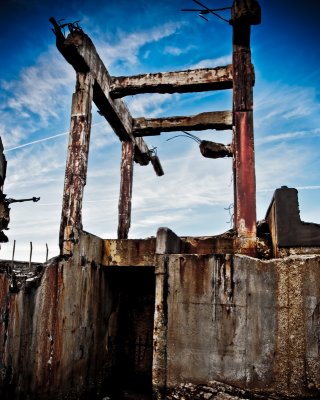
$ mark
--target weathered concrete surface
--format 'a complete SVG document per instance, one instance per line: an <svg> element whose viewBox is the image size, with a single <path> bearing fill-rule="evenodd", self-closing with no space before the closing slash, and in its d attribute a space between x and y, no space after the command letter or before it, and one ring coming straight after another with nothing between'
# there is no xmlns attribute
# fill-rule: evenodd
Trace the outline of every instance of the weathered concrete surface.
<svg viewBox="0 0 320 400"><path fill-rule="evenodd" d="M181 93L199 91L217 90L226 89L231 89L233 81L232 72L232 65L228 65L224 67L206 68L182 71L155 73L132 76L112 77L111 94L113 98L140 93Z"/></svg>
<svg viewBox="0 0 320 400"><path fill-rule="evenodd" d="M123 289L121 292L113 271L102 266L105 252L105 242L95 236L83 233L73 248L74 252L71 258L58 260L54 259L43 266L43 271L31 281L25 281L20 289L14 292L10 290L10 278L4 270L0 274L0 313L1 317L0 332L0 399L25 399L94 398L102 388L102 383L112 379L116 363L116 357L119 353L117 339L121 338L123 344L123 330L119 321L119 315L128 316L125 312L121 312L121 304L126 304L121 294L131 293L135 307L135 312L128 335L139 344L140 351L147 341L141 339L145 320L151 321L148 340L152 343L152 318L146 318L147 313L153 313L154 305L149 310L137 306L133 292L139 287L139 280L154 293L154 284L150 283L144 284L145 274L137 280L133 277L127 280L132 287L131 291ZM151 348L146 353L146 359L138 358L132 366L137 374L146 367L142 363L150 362ZM144 293L143 286L136 293ZM130 353L135 357L134 347ZM126 275L121 280L126 282ZM148 371L151 375L151 364Z"/></svg>
<svg viewBox="0 0 320 400"><path fill-rule="evenodd" d="M137 118L133 119L133 133L136 137L143 136L148 136L159 135L163 132L168 132L188 130L198 131L201 130L210 129L221 130L232 129L232 120L233 116L231 111L216 111L214 112L205 112L191 116L176 116L172 117L148 119L144 118Z"/></svg>
<svg viewBox="0 0 320 400"><path fill-rule="evenodd" d="M234 242L236 238L236 233L232 230L220 235L215 236L187 237L179 237L172 231L168 228L162 227L159 228L157 233L156 250L157 254L209 254L234 254L235 250Z"/></svg>
<svg viewBox="0 0 320 400"><path fill-rule="evenodd" d="M3 391L0 398L8 399L21 398L60 398L67 394L75 399L84 391L89 393L101 376L102 371L108 368L107 329L110 316L112 312L112 301L105 273L94 261L97 245L96 240L91 240L80 242L79 251L72 260L59 262L55 260L46 265L42 276L27 290L21 290L17 293L10 293L9 288L9 281L5 274L1 274L0 307L3 318L0 330L0 348ZM86 259L81 254L81 245L86 247Z"/></svg>
<svg viewBox="0 0 320 400"><path fill-rule="evenodd" d="M301 397L315 395L315 391L320 396L319 356L318 352L320 316L318 311L320 298L319 277L320 256L298 256L279 260L261 261L245 256L194 255L178 254L167 256L168 285L167 310L166 376L162 379L168 388L174 388L181 383L203 384L212 380L222 381L240 387L256 391Z"/></svg>
<svg viewBox="0 0 320 400"><path fill-rule="evenodd" d="M122 239L124 240L109 239L103 240L103 244L102 265L107 266L136 266L143 267L154 266L154 257L156 246L156 238L154 237L144 239Z"/></svg>
<svg viewBox="0 0 320 400"><path fill-rule="evenodd" d="M65 174L63 198L59 239L59 245L62 254L68 254L70 250L68 242L70 237L74 238L76 231L82 229L82 204L84 189L86 184L90 137L92 116L91 113L94 81L91 73L77 73L76 89L72 99L71 119L67 158Z"/></svg>
<svg viewBox="0 0 320 400"><path fill-rule="evenodd" d="M120 174L121 178L120 183L120 193L118 207L118 239L127 239L131 222L131 208L132 192L133 180L134 158L134 146L132 142L122 142L122 152Z"/></svg>
<svg viewBox="0 0 320 400"><path fill-rule="evenodd" d="M26 271L25 283L21 276L18 288L10 288L11 278L5 269L0 270L0 399L23 399L96 398L120 385L123 380L131 386L139 382L145 387L151 386L151 369L155 398L160 400L178 393L180 385L199 385L203 388L214 380L241 388L252 395L289 396L297 398L316 398L320 396L320 267L320 255L295 256L264 261L243 255L213 254L195 254L170 254L191 243L191 238L175 238L176 246L166 239L172 232L163 228L158 236L159 242L154 238L142 240L104 240L82 232L70 258L56 259L34 269L30 277ZM199 238L192 244L198 248Z"/></svg>

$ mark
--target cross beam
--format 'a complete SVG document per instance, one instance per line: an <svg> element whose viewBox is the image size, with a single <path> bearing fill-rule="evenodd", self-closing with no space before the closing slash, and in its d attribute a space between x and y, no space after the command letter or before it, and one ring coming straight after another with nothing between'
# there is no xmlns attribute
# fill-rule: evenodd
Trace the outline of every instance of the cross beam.
<svg viewBox="0 0 320 400"><path fill-rule="evenodd" d="M141 136L148 136L159 135L163 132L169 132L187 130L199 131L208 129L223 130L232 129L232 111L216 111L214 112L206 112L191 116L178 116L162 118L152 118L154 119L139 118L133 119L133 133L136 137Z"/></svg>
<svg viewBox="0 0 320 400"><path fill-rule="evenodd" d="M147 145L142 138L135 138L132 133L132 117L125 103L120 99L112 99L110 92L112 80L104 64L100 58L92 41L84 32L74 32L69 34L66 39L62 33L61 28L53 18L49 18L53 25L56 38L56 44L58 49L67 61L72 65L76 72L85 73L90 73L94 80L93 89L93 100L100 112L107 120L121 141L132 141L135 146L135 153L134 160L141 165L145 165L149 163L151 153ZM160 165L154 170L162 169Z"/></svg>
<svg viewBox="0 0 320 400"><path fill-rule="evenodd" d="M79 151L70 157L70 165L76 173L70 182L66 174L65 204L69 204L69 214L65 214L65 233L71 227L81 227L81 216L78 215L82 199L82 193L86 175L86 162L91 119L89 102L83 100L89 99L93 100L101 113L108 121L122 142L131 146L123 146L121 170L121 190L119 208L119 237L127 238L130 222L131 195L133 159L143 165L151 162L158 176L163 173L158 157L149 150L141 136L155 135L165 132L181 130L233 129L233 140L231 145L201 141L200 150L205 157L216 158L233 156L234 191L234 227L237 234L235 245L237 251L255 256L256 252L256 213L253 126L253 98L254 72L251 62L250 39L250 26L260 23L261 17L260 7L257 0L234 0L231 11L232 15L230 22L233 29L233 41L232 66L204 69L141 75L130 77L111 77L102 62L90 38L80 30L75 30L65 39L60 27L54 19L50 19L54 26L58 48L65 58L76 69L78 80L73 106L77 112L73 113L71 123L70 148L80 149L84 160L79 160ZM125 104L120 98L129 94L148 93L168 93L224 89L233 88L233 108L232 113L228 111L205 113L187 117L175 117L152 119L139 118L134 120ZM79 193L74 197L72 191Z"/></svg>
<svg viewBox="0 0 320 400"><path fill-rule="evenodd" d="M231 89L233 84L232 69L232 65L228 65L222 67L197 69L181 71L153 73L130 76L112 77L110 89L112 97L115 98L142 93L179 93L196 92L214 90Z"/></svg>

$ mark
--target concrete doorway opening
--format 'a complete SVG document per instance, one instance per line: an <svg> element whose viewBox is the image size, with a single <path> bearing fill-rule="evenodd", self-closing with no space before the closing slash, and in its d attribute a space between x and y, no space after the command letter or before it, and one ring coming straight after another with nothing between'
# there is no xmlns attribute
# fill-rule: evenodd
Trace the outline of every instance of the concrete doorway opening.
<svg viewBox="0 0 320 400"><path fill-rule="evenodd" d="M112 315L110 321L109 347L112 355L112 364L110 377L108 381L108 390L111 399L148 399L152 397L152 369L153 347L153 333L155 298L155 276L153 267L111 267L108 271L108 279L113 295L114 302Z"/></svg>

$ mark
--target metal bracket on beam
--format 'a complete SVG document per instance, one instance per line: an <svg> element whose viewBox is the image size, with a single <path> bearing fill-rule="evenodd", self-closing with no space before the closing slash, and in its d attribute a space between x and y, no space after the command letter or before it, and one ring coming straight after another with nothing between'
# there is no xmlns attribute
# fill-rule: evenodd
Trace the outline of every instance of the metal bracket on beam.
<svg viewBox="0 0 320 400"><path fill-rule="evenodd" d="M219 143L212 142L210 141L202 140L199 147L202 155L207 158L211 158L215 159L217 158L232 157L233 154L231 145L226 145Z"/></svg>

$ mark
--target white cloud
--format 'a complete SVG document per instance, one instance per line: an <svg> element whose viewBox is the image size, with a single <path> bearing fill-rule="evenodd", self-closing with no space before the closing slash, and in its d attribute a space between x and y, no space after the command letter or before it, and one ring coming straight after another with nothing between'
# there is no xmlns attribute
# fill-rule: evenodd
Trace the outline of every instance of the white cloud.
<svg viewBox="0 0 320 400"><path fill-rule="evenodd" d="M130 70L133 66L139 64L139 52L144 45L158 41L174 34L181 25L182 24L177 22L173 23L171 22L154 28L149 30L139 31L129 34L123 32L119 34L118 43L115 43L114 38L112 43L98 41L96 45L101 58L105 61L107 68L117 69L115 67L120 63L125 63L126 68Z"/></svg>
<svg viewBox="0 0 320 400"><path fill-rule="evenodd" d="M202 68L212 68L220 66L224 66L229 64L232 62L232 58L231 55L227 55L212 59L205 59L201 60L195 64L187 68L193 69Z"/></svg>
<svg viewBox="0 0 320 400"><path fill-rule="evenodd" d="M182 49L177 47L171 46L166 46L164 50L164 54L168 54L176 56L178 56L184 53L184 49Z"/></svg>
<svg viewBox="0 0 320 400"><path fill-rule="evenodd" d="M195 47L196 46L175 47L177 46L166 46L164 49L164 54L169 54L175 56L179 56L182 54L184 54L195 48Z"/></svg>
<svg viewBox="0 0 320 400"><path fill-rule="evenodd" d="M292 86L287 85L280 82L274 83L269 82L266 86L263 82L255 91L255 100L254 98L255 113L258 117L256 120L257 127L263 124L271 124L276 127L281 123L300 118L307 118L310 116L318 114L320 110L320 105L316 98L316 92L315 88L308 87Z"/></svg>
<svg viewBox="0 0 320 400"><path fill-rule="evenodd" d="M298 184L299 180L304 174L304 168L308 163L310 156L306 150L302 152L300 146L288 146L284 141L283 143L275 144L271 147L267 148L260 148L256 161L257 183L258 188L261 189L273 187L278 187L282 185L287 185Z"/></svg>
<svg viewBox="0 0 320 400"><path fill-rule="evenodd" d="M75 75L72 69L63 58L59 54L56 48L51 46L48 51L42 54L37 60L34 66L30 66L23 69L18 78L9 82L1 82L1 86L7 93L7 102L2 107L2 113L10 111L11 115L15 113L18 119L27 121L35 117L38 119L32 122L33 128L36 122L38 126L47 126L50 119L58 119L60 114L66 107L66 103L70 103L70 96L75 80ZM66 92L70 93L67 99Z"/></svg>
<svg viewBox="0 0 320 400"><path fill-rule="evenodd" d="M139 95L129 98L127 101L131 114L136 117L140 116L156 117L160 115L164 110L163 106L168 103L171 98L172 100L172 95L168 94L162 94L155 93L151 94L147 94Z"/></svg>
<svg viewBox="0 0 320 400"><path fill-rule="evenodd" d="M292 139L304 139L308 137L315 137L320 136L320 130L318 127L317 129L313 129L308 131L301 131L291 132L281 133L270 135L265 135L257 140L257 144L261 144L274 142L279 141L284 141L288 142Z"/></svg>
<svg viewBox="0 0 320 400"><path fill-rule="evenodd" d="M205 159L201 155L197 144L192 142L182 144L178 141L171 144L175 149L176 156L168 159L165 155L160 159L166 174L162 177L156 177L151 167L136 168L133 192L133 228L136 235L155 233L158 227L163 225L170 226L174 225L176 229L181 229L188 217L196 220L206 213L211 206L219 206L222 211L233 201L231 182L232 169L230 160L219 160ZM213 228L220 229L218 225L213 222ZM225 219L228 219L227 211L224 211Z"/></svg>
<svg viewBox="0 0 320 400"><path fill-rule="evenodd" d="M10 146L16 146L25 137L26 133L22 126L13 126L13 120L11 125L2 123L0 126L0 136L1 136L4 147L6 148ZM1 111L0 114L1 116Z"/></svg>

